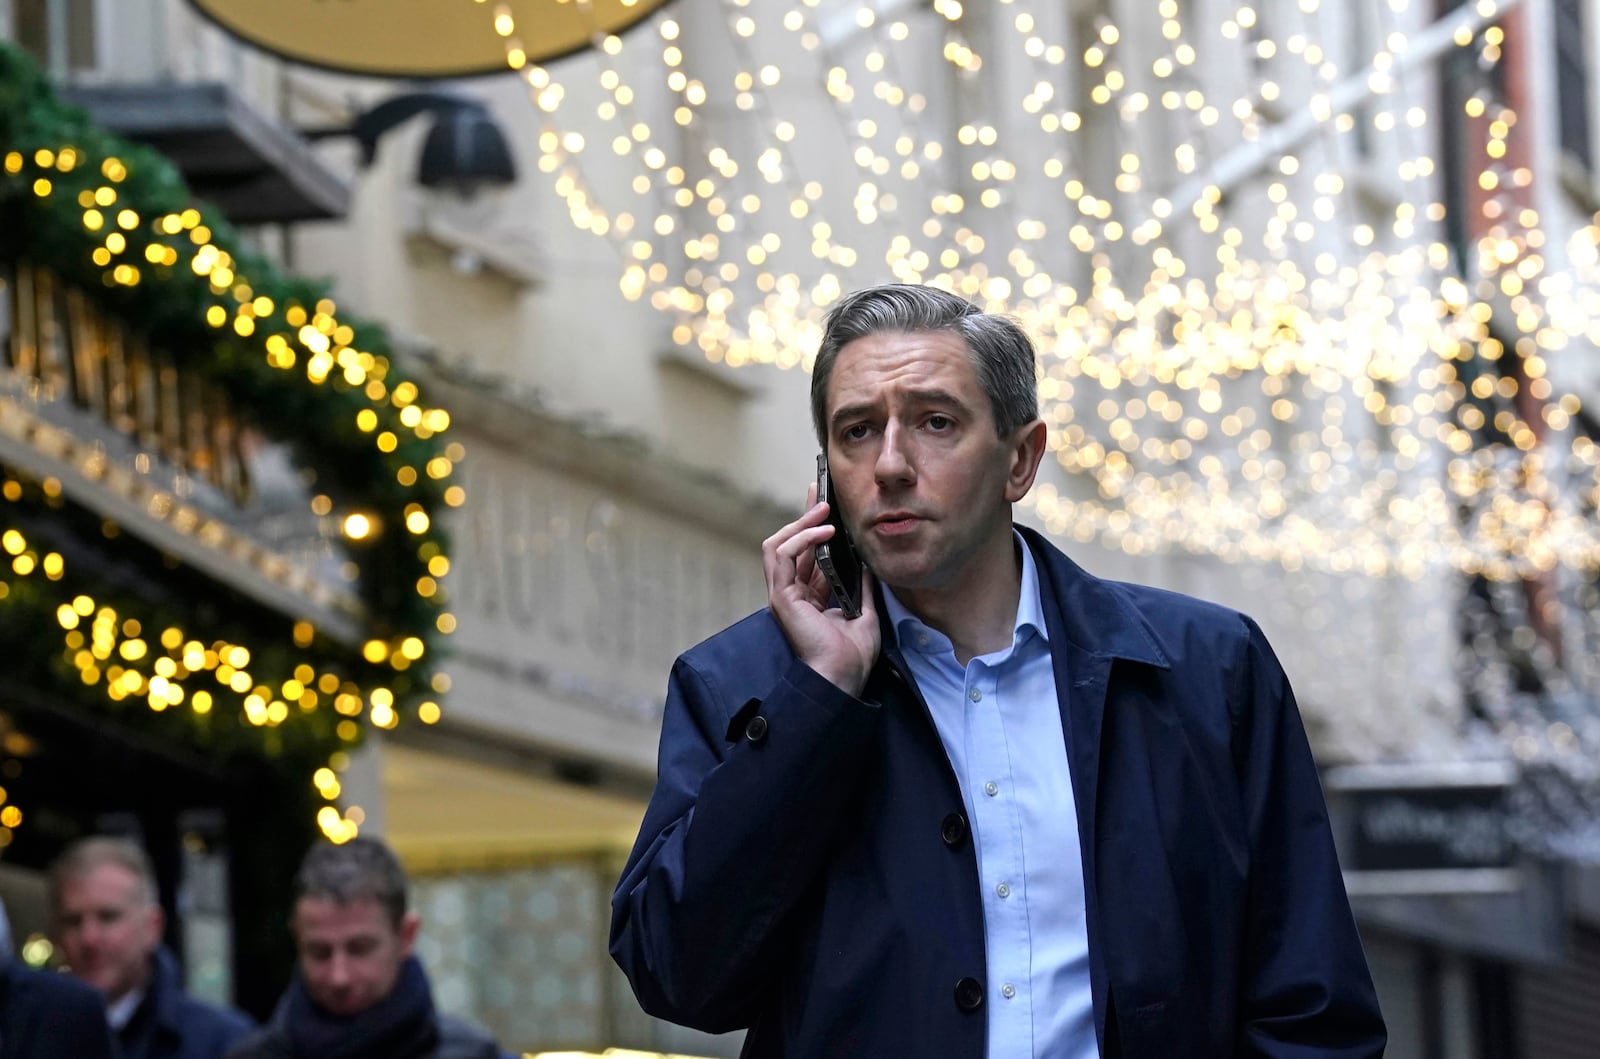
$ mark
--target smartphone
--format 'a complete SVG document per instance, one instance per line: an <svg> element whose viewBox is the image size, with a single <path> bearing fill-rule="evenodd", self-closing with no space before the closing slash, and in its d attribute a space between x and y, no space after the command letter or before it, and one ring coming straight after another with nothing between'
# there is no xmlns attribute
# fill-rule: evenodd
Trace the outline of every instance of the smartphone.
<svg viewBox="0 0 1600 1059"><path fill-rule="evenodd" d="M826 453L819 453L817 457L817 498L829 505L828 522L834 526L836 531L833 537L814 548L815 562L823 571L832 589L833 597L847 618L857 618L861 613L862 565L845 527L841 511L831 487Z"/></svg>

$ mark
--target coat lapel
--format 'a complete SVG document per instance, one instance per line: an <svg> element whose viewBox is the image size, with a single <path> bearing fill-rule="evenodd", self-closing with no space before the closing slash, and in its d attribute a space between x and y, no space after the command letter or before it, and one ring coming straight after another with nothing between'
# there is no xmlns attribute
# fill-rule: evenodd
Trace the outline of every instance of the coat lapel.
<svg viewBox="0 0 1600 1059"><path fill-rule="evenodd" d="M1052 649L1052 661L1074 796L1084 880L1091 983L1097 1037L1104 1053L1108 1017L1107 930L1102 920L1097 874L1098 802L1102 770L1114 766L1102 761L1102 735L1106 710L1116 708L1109 694L1114 661L1123 660L1168 668L1171 664L1134 608L1107 583L1088 574L1030 529L1018 527L1041 572L1041 596Z"/></svg>
<svg viewBox="0 0 1600 1059"><path fill-rule="evenodd" d="M1066 650L1053 652L1054 671L1063 724L1076 811L1083 874L1091 985L1097 1039L1105 1055L1108 983L1105 950L1106 931L1101 921L1097 880L1097 801L1099 786L1101 736L1112 658L1091 653L1070 642Z"/></svg>

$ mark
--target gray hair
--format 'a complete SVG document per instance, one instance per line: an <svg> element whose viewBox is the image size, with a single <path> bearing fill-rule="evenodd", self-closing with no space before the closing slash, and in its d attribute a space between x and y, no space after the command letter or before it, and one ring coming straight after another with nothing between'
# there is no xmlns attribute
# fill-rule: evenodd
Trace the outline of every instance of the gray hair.
<svg viewBox="0 0 1600 1059"><path fill-rule="evenodd" d="M154 905L158 899L158 888L153 864L143 846L133 839L117 836L93 836L73 842L52 864L48 877L48 891L52 910L59 910L61 893L68 881L79 878L104 865L113 865L128 871L138 882L140 896L145 905Z"/></svg>
<svg viewBox="0 0 1600 1059"><path fill-rule="evenodd" d="M407 879L397 857L385 844L374 838L356 837L344 843L319 842L305 856L294 881L293 900L296 905L303 898L320 898L343 906L366 899L377 901L397 927L407 913Z"/></svg>
<svg viewBox="0 0 1600 1059"><path fill-rule="evenodd" d="M839 351L854 340L881 333L949 332L962 338L974 364L980 386L990 401L997 432L1002 438L1038 417L1035 347L1024 330L1011 317L987 313L963 298L926 285L888 284L852 292L836 304L826 316L822 341L814 362L811 385L811 411L819 443L827 449L827 389Z"/></svg>

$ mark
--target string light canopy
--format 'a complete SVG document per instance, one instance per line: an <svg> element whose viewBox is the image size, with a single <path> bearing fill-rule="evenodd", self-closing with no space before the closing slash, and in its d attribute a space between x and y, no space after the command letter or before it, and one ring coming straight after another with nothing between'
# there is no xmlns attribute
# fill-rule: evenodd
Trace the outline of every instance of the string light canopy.
<svg viewBox="0 0 1600 1059"><path fill-rule="evenodd" d="M228 0L190 0L200 12L245 41L296 62L349 73L388 77L443 78L505 71L508 62L514 67L546 61L588 48L595 32L620 34L665 4L665 0L586 0L582 5L566 0L419 0ZM487 11L496 33L485 36L469 8Z"/></svg>
<svg viewBox="0 0 1600 1059"><path fill-rule="evenodd" d="M1466 725L1435 747L1392 745L1380 719L1344 748L1357 754L1511 755L1525 767L1524 843L1600 858L1600 772L1588 764L1600 739L1600 592L1600 446L1577 391L1600 335L1600 224L1541 216L1528 130L1515 109L1525 90L1503 60L1518 0L1245 3L1234 6L1021 0L729 0L676 5L625 39L595 26L593 51L552 64L526 64L511 50L539 119L540 163L576 227L617 247L620 291L671 316L675 340L717 362L809 370L824 313L847 291L887 280L935 284L1017 317L1041 345L1040 391L1055 460L1027 501L1055 534L1139 554L1181 549L1240 563L1252 578L1279 567L1344 599L1398 576L1466 586L1458 613L1436 616L1441 652L1453 658ZM482 34L510 39L521 26L505 4L483 14ZM1407 641L1371 663L1405 674ZM1306 606L1334 635L1344 618L1321 602Z"/></svg>
<svg viewBox="0 0 1600 1059"><path fill-rule="evenodd" d="M674 316L676 340L717 361L809 368L824 311L848 290L889 279L936 284L1018 317L1042 345L1041 391L1060 471L1030 498L1053 531L1139 553L1176 548L1287 567L1417 577L1442 566L1504 580L1600 563L1592 490L1600 451L1574 424L1582 404L1551 368L1562 350L1600 339L1600 227L1550 234L1530 201L1531 172L1518 161L1517 114L1498 84L1506 3L1465 4L1436 21L1404 0L1351 10L1317 1L1237 7L1203 23L1175 0L1159 0L1137 31L1117 24L1105 4L938 0L929 7L890 0L680 4L625 40L594 24L594 50L549 66L508 51L541 117L540 160L577 227L616 244L622 293ZM506 3L483 12L481 34L511 40L524 26ZM1468 174L1445 172L1436 159L1442 137L1458 137ZM1434 107L1437 74L1461 69L1449 110Z"/></svg>

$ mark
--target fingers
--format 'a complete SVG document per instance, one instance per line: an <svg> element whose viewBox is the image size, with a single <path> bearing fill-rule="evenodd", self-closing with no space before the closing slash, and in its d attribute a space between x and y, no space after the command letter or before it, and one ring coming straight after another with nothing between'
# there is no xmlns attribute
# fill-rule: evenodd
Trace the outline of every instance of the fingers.
<svg viewBox="0 0 1600 1059"><path fill-rule="evenodd" d="M805 584L809 588L811 596L825 603L832 593L832 587L822 569L815 562L813 552L811 560L805 563L806 569L805 577L801 578L797 570L797 580Z"/></svg>
<svg viewBox="0 0 1600 1059"><path fill-rule="evenodd" d="M815 561L815 546L803 548L795 558L795 581L806 585L814 580L814 575L818 573Z"/></svg>
<svg viewBox="0 0 1600 1059"><path fill-rule="evenodd" d="M800 517L780 528L762 542L763 555L775 555L780 548L806 529L818 527L825 519L826 507L812 500ZM815 494L815 485L809 489L809 494Z"/></svg>
<svg viewBox="0 0 1600 1059"><path fill-rule="evenodd" d="M825 524L800 529L786 537L779 533L763 544L763 559L770 586L779 583L793 581L808 582L814 565L813 553L815 546L833 537L834 531L832 525Z"/></svg>
<svg viewBox="0 0 1600 1059"><path fill-rule="evenodd" d="M815 544L810 547L803 548L796 557L795 580L803 584L809 584L814 581L815 569ZM807 515L815 513L820 507L817 501L817 483L813 481L807 487Z"/></svg>
<svg viewBox="0 0 1600 1059"><path fill-rule="evenodd" d="M860 609L861 613L859 620L867 620L875 629L877 625L876 601L874 589L875 585L875 579L870 569L863 565L862 572Z"/></svg>
<svg viewBox="0 0 1600 1059"><path fill-rule="evenodd" d="M863 620L845 620L841 611L825 609L832 589L814 557L815 546L834 537L836 528L826 521L827 505L816 501L816 485L808 487L806 511L767 538L761 546L770 610L797 657L850 694L859 694L879 650L879 633L870 575L863 576Z"/></svg>
<svg viewBox="0 0 1600 1059"><path fill-rule="evenodd" d="M816 485L813 481L807 488L808 506L801 515L769 536L762 544L763 567L768 593L768 603L776 615L791 614L794 621L804 611L822 612L830 591L815 563L814 550L817 545L833 536L834 528L825 522L826 506L815 501Z"/></svg>
<svg viewBox="0 0 1600 1059"><path fill-rule="evenodd" d="M827 506L815 502L816 484L808 486L808 507L798 518L782 527L762 543L763 563L770 592L785 584L796 582L807 584L811 581L814 568L813 548L834 535L834 528L825 521Z"/></svg>

